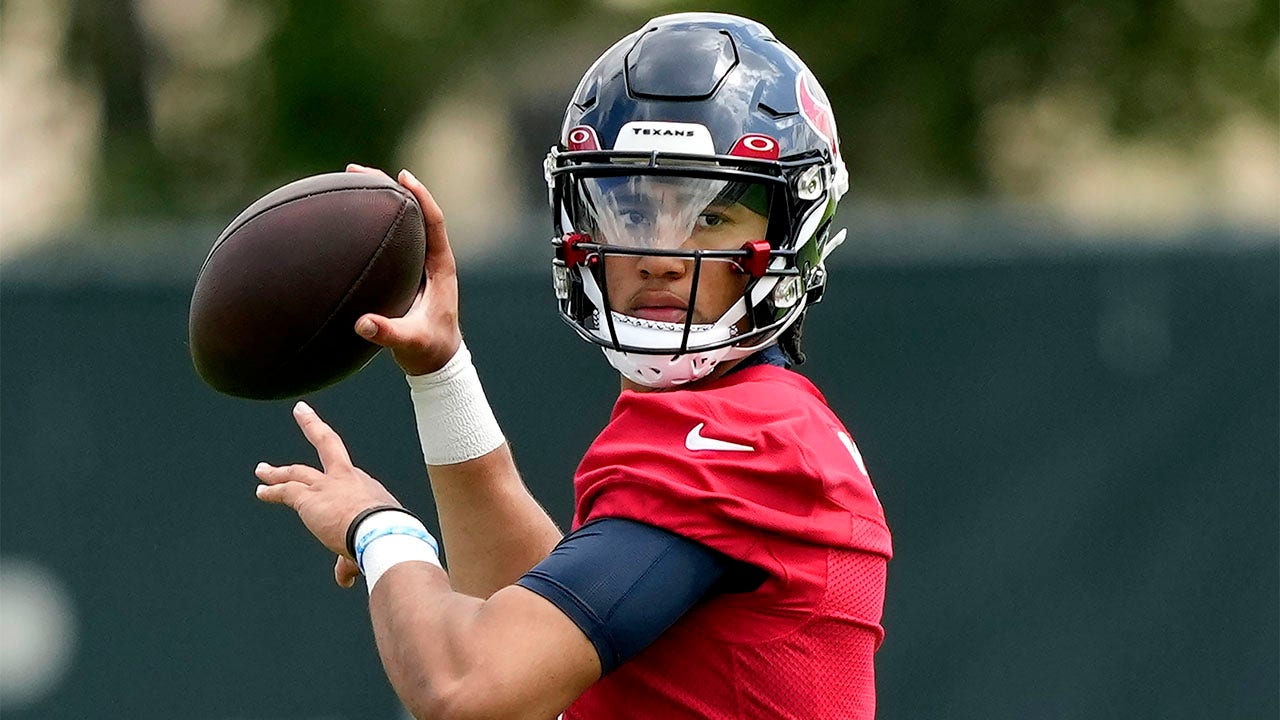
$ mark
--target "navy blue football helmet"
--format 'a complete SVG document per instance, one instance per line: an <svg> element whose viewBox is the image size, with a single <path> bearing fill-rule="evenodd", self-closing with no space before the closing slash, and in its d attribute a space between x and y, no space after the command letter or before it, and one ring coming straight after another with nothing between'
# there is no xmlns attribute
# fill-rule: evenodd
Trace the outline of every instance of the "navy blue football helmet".
<svg viewBox="0 0 1280 720"><path fill-rule="evenodd" d="M582 337L602 347L612 365L632 381L651 387L670 387L703 378L722 362L744 357L771 344L822 296L826 279L825 258L844 239L844 232L831 234L831 220L848 183L830 103L807 66L762 24L735 16L710 13L683 13L656 18L606 51L583 76L567 110L560 138L544 162L555 229L553 271L560 316ZM718 319L697 322L691 309L680 322L634 317L611 308L604 265L611 257L674 257L690 267L695 295L704 263L729 262L747 278L741 299ZM690 235L719 221L707 218L706 209L735 203L762 217L763 234L733 247L702 246L688 242ZM686 210L670 211L673 202Z"/></svg>

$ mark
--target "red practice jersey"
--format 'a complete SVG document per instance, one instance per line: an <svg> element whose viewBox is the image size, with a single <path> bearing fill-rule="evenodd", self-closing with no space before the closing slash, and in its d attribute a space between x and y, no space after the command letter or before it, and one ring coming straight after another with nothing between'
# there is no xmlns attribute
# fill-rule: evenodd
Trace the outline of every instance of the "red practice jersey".
<svg viewBox="0 0 1280 720"><path fill-rule="evenodd" d="M610 421L586 454L575 476L575 528L602 517L624 518L664 528L766 571L769 577L753 592L718 595L696 606L650 646L590 687L564 714L565 720L601 720L607 718L827 718L845 720L875 716L874 653L883 638L881 618L891 540L880 505L853 440L816 388L805 377L778 366L749 366L693 391L622 392Z"/></svg>

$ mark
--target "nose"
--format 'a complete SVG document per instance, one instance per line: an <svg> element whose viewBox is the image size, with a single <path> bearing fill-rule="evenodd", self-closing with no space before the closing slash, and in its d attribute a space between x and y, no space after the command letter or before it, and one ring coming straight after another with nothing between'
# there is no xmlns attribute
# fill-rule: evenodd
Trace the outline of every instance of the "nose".
<svg viewBox="0 0 1280 720"><path fill-rule="evenodd" d="M642 278L660 277L672 280L682 278L686 271L685 261L680 258L658 255L656 256L642 256L638 258L637 268Z"/></svg>

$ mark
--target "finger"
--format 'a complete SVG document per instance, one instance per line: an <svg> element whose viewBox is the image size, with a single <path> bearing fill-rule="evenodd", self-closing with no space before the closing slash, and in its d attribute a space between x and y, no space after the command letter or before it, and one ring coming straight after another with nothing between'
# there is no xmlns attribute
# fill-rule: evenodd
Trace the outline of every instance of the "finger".
<svg viewBox="0 0 1280 720"><path fill-rule="evenodd" d="M338 434L316 414L314 410L304 402L300 401L294 405L293 413L296 421L306 438L316 449L323 468L327 472L334 468L351 467L352 463L344 444Z"/></svg>
<svg viewBox="0 0 1280 720"><path fill-rule="evenodd" d="M305 491L307 486L297 482L286 482L279 484L271 485L261 484L256 486L255 493L258 499L268 503L285 505L296 509L296 503L301 493Z"/></svg>
<svg viewBox="0 0 1280 720"><path fill-rule="evenodd" d="M346 588L352 587L360 573L358 566L351 560L344 555L338 555L334 568L334 574L336 583L340 586Z"/></svg>
<svg viewBox="0 0 1280 720"><path fill-rule="evenodd" d="M354 163L348 163L345 168L346 172L358 173L383 177L389 181L394 182L390 176L385 172L379 169L364 166Z"/></svg>
<svg viewBox="0 0 1280 720"><path fill-rule="evenodd" d="M398 181L413 193L422 210L427 236L425 268L428 278L434 281L439 275L456 276L456 266L447 235L443 213L439 206L426 188L408 169L399 171Z"/></svg>
<svg viewBox="0 0 1280 720"><path fill-rule="evenodd" d="M261 461L255 468L255 476L265 484L273 485L289 482L297 482L307 485L311 485L323 475L320 471L305 465L292 465L280 467L273 466Z"/></svg>

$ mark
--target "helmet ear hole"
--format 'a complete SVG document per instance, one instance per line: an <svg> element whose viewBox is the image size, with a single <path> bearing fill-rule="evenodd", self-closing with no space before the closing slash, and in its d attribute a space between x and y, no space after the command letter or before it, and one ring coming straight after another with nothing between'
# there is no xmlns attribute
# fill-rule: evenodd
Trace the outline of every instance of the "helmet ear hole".
<svg viewBox="0 0 1280 720"><path fill-rule="evenodd" d="M794 182L796 195L802 200L809 201L816 200L823 196L826 190L824 179L823 167L815 165L808 168L797 175Z"/></svg>

